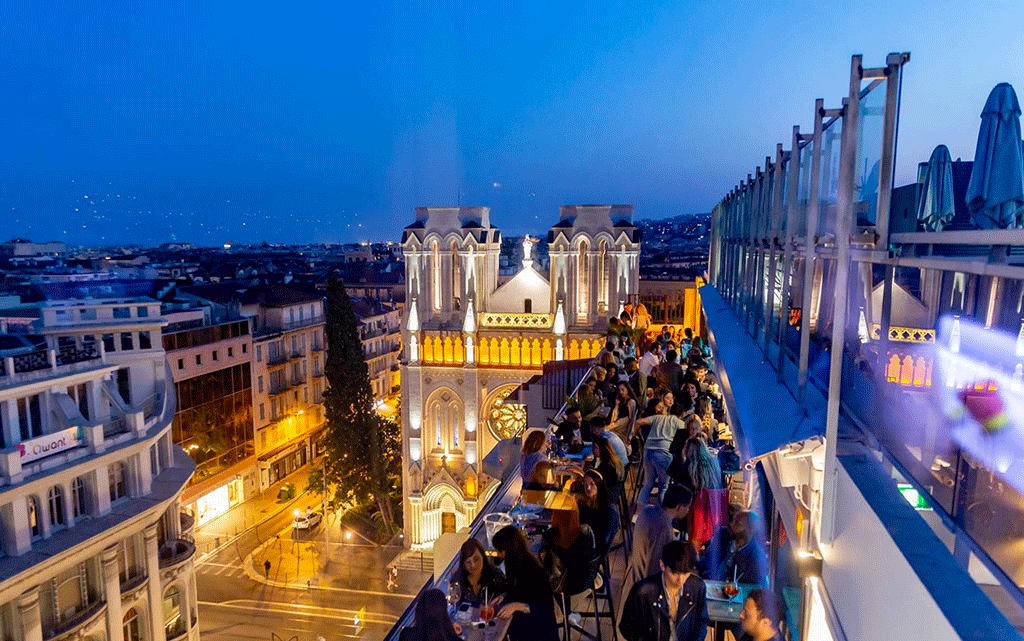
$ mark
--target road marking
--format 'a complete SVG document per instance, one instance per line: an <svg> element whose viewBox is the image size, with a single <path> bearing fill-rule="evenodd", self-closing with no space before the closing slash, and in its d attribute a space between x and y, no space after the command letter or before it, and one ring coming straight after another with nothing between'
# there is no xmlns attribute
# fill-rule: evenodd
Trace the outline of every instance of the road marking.
<svg viewBox="0 0 1024 641"><path fill-rule="evenodd" d="M223 602L217 602L197 601L200 606L216 607L272 614L293 614L346 621L351 626L355 615L360 614L360 610L354 610L297 604L285 604L263 603L246 600L232 600ZM377 612L364 612L363 622L368 623L393 624L397 622L399 617L390 614ZM295 611L300 609L308 611L300 612ZM242 605L250 603L253 605Z"/></svg>

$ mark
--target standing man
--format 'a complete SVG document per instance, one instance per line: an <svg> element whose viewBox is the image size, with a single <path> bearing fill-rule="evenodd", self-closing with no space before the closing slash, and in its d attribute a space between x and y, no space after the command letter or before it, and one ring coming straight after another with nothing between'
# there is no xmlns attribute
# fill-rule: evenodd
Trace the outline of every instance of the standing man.
<svg viewBox="0 0 1024 641"><path fill-rule="evenodd" d="M662 552L666 544L674 539L674 522L684 519L689 511L692 500L690 493L681 486L670 486L666 491L660 505L648 505L641 509L633 528L633 541L628 560L621 593L624 597L628 595L632 586L646 578L658 573Z"/></svg>
<svg viewBox="0 0 1024 641"><path fill-rule="evenodd" d="M647 378L639 370L639 363L635 357L628 357L624 363L627 379L631 389L638 404L638 407L642 407L641 403L646 403Z"/></svg>
<svg viewBox="0 0 1024 641"><path fill-rule="evenodd" d="M680 541L671 541L664 546L660 563L661 572L647 578L633 586L626 601L619 629L627 641L704 641L707 633L708 616L704 582L693 573L697 554L693 547Z"/></svg>
<svg viewBox="0 0 1024 641"><path fill-rule="evenodd" d="M661 361L661 346L657 343L653 343L641 359L639 366L640 373L644 376L650 378L654 369ZM648 386L652 382L648 380Z"/></svg>

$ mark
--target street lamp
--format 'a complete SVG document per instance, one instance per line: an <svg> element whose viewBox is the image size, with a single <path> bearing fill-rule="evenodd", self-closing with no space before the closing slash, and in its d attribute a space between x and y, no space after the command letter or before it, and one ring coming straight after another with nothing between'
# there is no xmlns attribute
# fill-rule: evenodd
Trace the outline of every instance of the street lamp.
<svg viewBox="0 0 1024 641"><path fill-rule="evenodd" d="M351 540L352 536L352 532L349 530L348 532L347 530L345 535L347 540Z"/></svg>

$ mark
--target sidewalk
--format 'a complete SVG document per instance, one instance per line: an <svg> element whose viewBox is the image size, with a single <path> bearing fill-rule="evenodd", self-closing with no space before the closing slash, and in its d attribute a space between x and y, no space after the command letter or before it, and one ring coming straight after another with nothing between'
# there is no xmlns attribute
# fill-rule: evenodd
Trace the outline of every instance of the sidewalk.
<svg viewBox="0 0 1024 641"><path fill-rule="evenodd" d="M278 532L261 532L258 523L284 510L303 509L308 505L319 505L321 500L319 493L315 496L303 493L307 481L310 467L306 466L283 480L276 483L260 494L232 508L223 514L194 529L194 536L198 560L202 560L203 556L254 526L257 526L257 538L272 536ZM296 487L296 498L279 502L278 497L279 489L289 483L294 483Z"/></svg>

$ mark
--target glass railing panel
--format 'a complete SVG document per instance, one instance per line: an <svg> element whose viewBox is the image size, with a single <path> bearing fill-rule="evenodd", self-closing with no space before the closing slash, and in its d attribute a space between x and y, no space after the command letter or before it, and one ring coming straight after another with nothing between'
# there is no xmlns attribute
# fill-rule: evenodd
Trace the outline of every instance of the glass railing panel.
<svg viewBox="0 0 1024 641"><path fill-rule="evenodd" d="M853 201L855 224L859 226L874 226L876 218L880 166L883 148L883 136L885 96L886 83L873 83L873 88L865 95L861 96L858 115L857 156L854 167L854 178Z"/></svg>
<svg viewBox="0 0 1024 641"><path fill-rule="evenodd" d="M832 120L821 136L822 147L820 151L819 200L818 223L817 236L821 237L830 234L834 235L836 230L837 206L842 125L842 117Z"/></svg>

